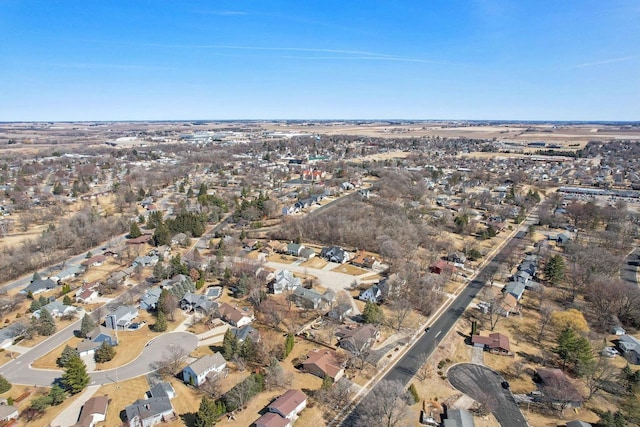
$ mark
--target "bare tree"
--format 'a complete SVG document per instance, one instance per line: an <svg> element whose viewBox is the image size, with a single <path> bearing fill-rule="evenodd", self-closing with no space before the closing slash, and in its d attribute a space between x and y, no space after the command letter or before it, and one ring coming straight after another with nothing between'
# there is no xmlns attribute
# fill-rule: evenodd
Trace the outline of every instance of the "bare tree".
<svg viewBox="0 0 640 427"><path fill-rule="evenodd" d="M330 409L338 409L343 407L350 402L352 395L352 384L347 380L343 378L328 388L319 390L318 393L318 399L326 406Z"/></svg>
<svg viewBox="0 0 640 427"><path fill-rule="evenodd" d="M536 339L538 343L542 340L546 329L552 321L552 316L553 308L549 305L546 304L541 306L540 311L541 318L540 319L538 334Z"/></svg>
<svg viewBox="0 0 640 427"><path fill-rule="evenodd" d="M185 349L180 346L175 344L171 344L164 350L162 359L157 363L156 367L160 375L164 377L168 377L174 375L180 368L181 363L188 353Z"/></svg>
<svg viewBox="0 0 640 427"><path fill-rule="evenodd" d="M408 317L412 310L411 303L407 299L403 298L398 298L393 301L392 302L390 307L392 314L390 317L390 321L392 322L392 326L398 331L402 329Z"/></svg>
<svg viewBox="0 0 640 427"><path fill-rule="evenodd" d="M398 426L408 415L408 407L410 399L402 384L398 381L383 380L378 383L371 392L358 406L355 413L357 426L367 427L372 426L391 427Z"/></svg>

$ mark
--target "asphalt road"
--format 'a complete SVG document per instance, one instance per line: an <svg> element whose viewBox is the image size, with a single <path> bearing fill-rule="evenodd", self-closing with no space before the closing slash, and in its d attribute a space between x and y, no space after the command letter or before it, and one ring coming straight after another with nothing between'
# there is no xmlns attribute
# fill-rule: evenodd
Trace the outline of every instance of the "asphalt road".
<svg viewBox="0 0 640 427"><path fill-rule="evenodd" d="M395 365L386 374L381 380L399 381L405 386L413 378L424 361L425 354L429 357L461 316L469 304L483 287L492 278L514 249L522 242L519 234L510 240L462 291L449 307L415 343ZM355 425L355 417L358 407L340 424L345 427ZM527 221L522 227L526 227L533 222ZM369 397L365 396L363 400Z"/></svg>
<svg viewBox="0 0 640 427"><path fill-rule="evenodd" d="M638 269L640 266L640 248L636 248L634 251L629 254L625 260L625 262L621 269L620 273L621 279L629 283L636 285L640 285L638 282Z"/></svg>
<svg viewBox="0 0 640 427"><path fill-rule="evenodd" d="M500 385L505 379L496 372L484 366L470 363L464 363L452 366L448 371L447 374L449 380L454 387L477 401L485 404L494 415L501 426L510 427L528 427L528 424L515 401L511 392Z"/></svg>
<svg viewBox="0 0 640 427"><path fill-rule="evenodd" d="M94 372L90 373L91 385L99 385L122 381L150 373L156 369L155 364L161 361L166 357L168 349L174 345L181 347L187 354L197 347L198 339L195 335L187 332L174 332L155 337L144 349L140 356L131 362L116 369ZM4 365L0 368L0 372L10 383L17 384L43 386L49 386L62 376L62 370L48 370L31 368L30 364L49 351L49 347L53 346L53 341L49 345L36 347L32 350ZM54 340L59 345L65 342L64 334L57 334L49 338ZM69 330L74 331L69 326Z"/></svg>

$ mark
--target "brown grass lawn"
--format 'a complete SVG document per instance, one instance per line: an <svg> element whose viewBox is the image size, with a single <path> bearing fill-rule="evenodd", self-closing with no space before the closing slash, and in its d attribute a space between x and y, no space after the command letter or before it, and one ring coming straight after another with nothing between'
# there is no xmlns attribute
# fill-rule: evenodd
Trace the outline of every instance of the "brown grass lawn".
<svg viewBox="0 0 640 427"><path fill-rule="evenodd" d="M338 272L346 274L355 276L359 276L367 273L370 271L348 264L342 264L332 269L331 271Z"/></svg>
<svg viewBox="0 0 640 427"><path fill-rule="evenodd" d="M279 263L284 264L290 264L296 261L298 258L291 256L283 254L273 254L267 258L267 261Z"/></svg>
<svg viewBox="0 0 640 427"><path fill-rule="evenodd" d="M100 396L105 395L112 399L107 412L105 423L105 427L117 427L121 425L122 421L119 414L125 407L133 403L135 400L144 398L146 392L149 388L146 378L142 376L125 381L101 386L93 396Z"/></svg>
<svg viewBox="0 0 640 427"><path fill-rule="evenodd" d="M30 402L35 398L48 393L50 388L42 387L38 387L15 385L9 391L0 395L5 398L11 397L16 399L26 391L30 391L30 395L20 402L14 404L19 410L21 412L29 407ZM48 408L41 417L34 421L19 420L19 426L27 426L42 427L49 426L53 419L57 416L75 400L76 396L71 396L64 401L61 405Z"/></svg>
<svg viewBox="0 0 640 427"><path fill-rule="evenodd" d="M312 268L321 269L327 265L329 263L324 259L316 256L307 260L300 264L300 266L305 267Z"/></svg>

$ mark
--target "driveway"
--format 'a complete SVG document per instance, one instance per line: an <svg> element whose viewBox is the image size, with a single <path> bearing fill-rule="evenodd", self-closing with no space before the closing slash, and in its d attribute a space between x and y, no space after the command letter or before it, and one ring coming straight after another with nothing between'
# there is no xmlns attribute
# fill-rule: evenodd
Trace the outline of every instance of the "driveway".
<svg viewBox="0 0 640 427"><path fill-rule="evenodd" d="M527 427L528 424L521 411L517 405L511 392L500 385L505 379L496 372L484 366L470 363L462 363L451 367L447 373L448 378L453 387L471 397L478 402L486 404L488 408L494 415L502 427Z"/></svg>
<svg viewBox="0 0 640 427"><path fill-rule="evenodd" d="M166 357L168 348L177 345L188 354L198 346L198 339L196 335L186 332L172 332L157 337L150 342L139 356L131 362L118 368L104 371L89 372L91 379L90 385L99 385L122 381L144 375L156 370L155 365ZM30 352L0 367L0 373L10 382L14 384L41 386L49 386L62 376L62 370L52 370L36 369L31 367L31 362L27 363L20 358L32 354Z"/></svg>

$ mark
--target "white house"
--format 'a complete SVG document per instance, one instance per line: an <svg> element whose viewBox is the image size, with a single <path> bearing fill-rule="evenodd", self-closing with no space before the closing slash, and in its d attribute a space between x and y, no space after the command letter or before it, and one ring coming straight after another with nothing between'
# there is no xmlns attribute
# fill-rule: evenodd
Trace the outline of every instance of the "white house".
<svg viewBox="0 0 640 427"><path fill-rule="evenodd" d="M206 355L195 361L183 369L182 373L183 381L187 384L199 386L205 382L207 375L213 372L218 373L222 371L226 366L226 362L220 353L218 352L212 355Z"/></svg>
<svg viewBox="0 0 640 427"><path fill-rule="evenodd" d="M81 410L78 423L72 427L93 427L96 423L105 421L109 402L109 398L106 396L95 396L86 401Z"/></svg>
<svg viewBox="0 0 640 427"><path fill-rule="evenodd" d="M57 301L52 301L44 306L40 309L35 311L32 315L32 317L39 319L41 310L46 309L50 313L52 317L63 317L61 316L76 314L77 308L73 306L65 305Z"/></svg>
<svg viewBox="0 0 640 427"><path fill-rule="evenodd" d="M292 420L306 407L307 401L307 396L302 391L294 389L290 389L278 398L267 407L268 412L276 413L287 419Z"/></svg>
<svg viewBox="0 0 640 427"><path fill-rule="evenodd" d="M289 270L284 269L277 273L275 281L272 286L272 290L274 294L280 294L286 291L292 291L301 286L301 280L293 275Z"/></svg>

